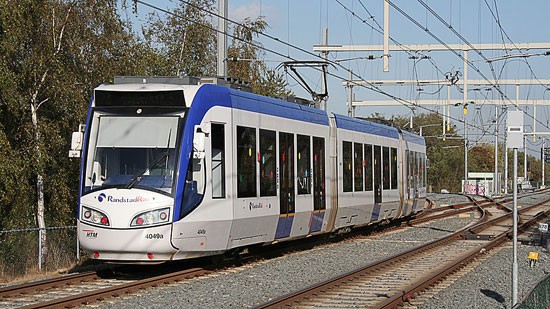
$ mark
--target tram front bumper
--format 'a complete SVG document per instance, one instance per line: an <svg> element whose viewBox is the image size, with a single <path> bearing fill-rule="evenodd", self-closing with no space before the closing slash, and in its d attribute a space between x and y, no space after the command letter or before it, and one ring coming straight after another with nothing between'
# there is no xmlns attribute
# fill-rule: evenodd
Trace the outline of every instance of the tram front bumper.
<svg viewBox="0 0 550 309"><path fill-rule="evenodd" d="M171 260L173 256L178 250L171 245L171 224L159 226L135 229L112 229L90 225L82 222L78 222L78 236L81 248L93 259L126 262L159 262Z"/></svg>

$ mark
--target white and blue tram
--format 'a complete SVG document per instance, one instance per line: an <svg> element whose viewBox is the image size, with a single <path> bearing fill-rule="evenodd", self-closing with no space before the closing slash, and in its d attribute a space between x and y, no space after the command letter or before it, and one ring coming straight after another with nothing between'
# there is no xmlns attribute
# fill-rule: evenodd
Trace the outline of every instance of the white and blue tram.
<svg viewBox="0 0 550 309"><path fill-rule="evenodd" d="M95 89L88 113L83 146L78 215L78 233L81 246L92 258L109 261L128 262L157 262L214 255L253 245L263 245L325 233L347 231L351 228L409 215L423 209L426 197L425 142L420 136L391 127L353 118L332 114L316 109L213 84L200 84L189 78L116 78L114 84L102 85Z"/></svg>

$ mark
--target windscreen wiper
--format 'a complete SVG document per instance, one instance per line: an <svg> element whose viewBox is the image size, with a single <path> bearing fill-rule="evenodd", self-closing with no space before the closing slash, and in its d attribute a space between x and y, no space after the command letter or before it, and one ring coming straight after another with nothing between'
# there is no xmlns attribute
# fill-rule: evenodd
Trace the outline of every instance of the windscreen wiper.
<svg viewBox="0 0 550 309"><path fill-rule="evenodd" d="M162 162L163 159L168 157L169 155L169 151L170 141L172 129L170 129L168 139L166 150L153 160L153 162L149 165L142 171L132 178L130 182L126 185L126 189L130 189L139 182L140 182L142 177L146 172L150 171L151 168Z"/></svg>
<svg viewBox="0 0 550 309"><path fill-rule="evenodd" d="M134 176L130 182L126 185L126 189L130 189L139 182L141 181L142 176L152 168L158 164L162 162L162 160L169 156L169 152L163 152L147 167L142 171Z"/></svg>

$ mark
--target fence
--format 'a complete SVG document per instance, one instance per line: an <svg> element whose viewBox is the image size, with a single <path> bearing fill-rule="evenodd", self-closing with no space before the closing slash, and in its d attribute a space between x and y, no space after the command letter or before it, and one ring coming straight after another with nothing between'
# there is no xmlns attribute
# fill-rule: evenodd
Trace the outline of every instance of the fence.
<svg viewBox="0 0 550 309"><path fill-rule="evenodd" d="M547 276L546 278L540 281L537 285L525 299L521 304L513 308L521 309L525 309L550 308L550 276Z"/></svg>
<svg viewBox="0 0 550 309"><path fill-rule="evenodd" d="M0 272L1 276L17 276L25 274L36 267L40 271L45 267L49 269L55 269L72 264L80 259L80 250L76 233L76 226L59 226L61 227L36 228L32 228L8 230L0 230ZM44 244L40 235L42 230L46 232L46 243ZM41 253L44 245L47 251L43 257Z"/></svg>

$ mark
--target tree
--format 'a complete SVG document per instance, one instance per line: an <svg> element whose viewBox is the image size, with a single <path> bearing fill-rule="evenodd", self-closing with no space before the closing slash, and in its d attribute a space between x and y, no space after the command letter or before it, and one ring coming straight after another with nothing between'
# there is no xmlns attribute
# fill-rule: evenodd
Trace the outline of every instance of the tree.
<svg viewBox="0 0 550 309"><path fill-rule="evenodd" d="M419 133L421 127L426 142L427 154L430 164L428 171L428 185L432 186L432 190L438 192L444 188L455 192L459 192L461 187L461 181L464 169L464 162L463 139L456 135L456 130L455 126L451 126L449 130L446 130L446 137L444 141L442 134L442 119L441 115L434 113L422 114L413 117L413 131ZM399 117L393 117L392 121L396 127L404 128L408 129L410 120L409 118ZM376 117L382 117L381 115L375 114Z"/></svg>
<svg viewBox="0 0 550 309"><path fill-rule="evenodd" d="M6 156L0 170L0 192L5 193L2 197L2 212L13 215L0 218L0 226L9 228L18 227L27 227L34 221L41 230L49 224L67 225L74 223L74 216L77 187L78 164L67 159L67 146L70 133L84 118L92 88L116 74L132 74L139 70L134 60L146 54L138 45L127 22L121 19L117 13L117 5L125 3L114 0L105 1L21 0L15 5L6 0L0 0L3 8L0 12L0 134L1 154ZM45 232L40 234L44 245L42 254L45 260L48 249ZM33 204L37 206L29 208Z"/></svg>
<svg viewBox="0 0 550 309"><path fill-rule="evenodd" d="M287 96L292 93L286 88L287 84L283 77L283 75L268 67L263 59L264 53L261 48L261 44L254 39L269 26L262 15L255 20L248 18L234 28L232 42L228 52L228 76L242 80L249 81L253 92L259 94L269 96Z"/></svg>
<svg viewBox="0 0 550 309"><path fill-rule="evenodd" d="M216 71L216 36L215 29L206 11L214 11L215 0L193 0L188 2L179 1L177 6L164 18L156 14L150 15L148 22L143 28L144 42L153 53L146 61L149 69L148 75L179 76L214 76Z"/></svg>
<svg viewBox="0 0 550 309"><path fill-rule="evenodd" d="M494 172L494 152L495 150L494 145L486 144L481 143L477 145L470 149L468 154L469 162L468 162L470 170L476 172Z"/></svg>

